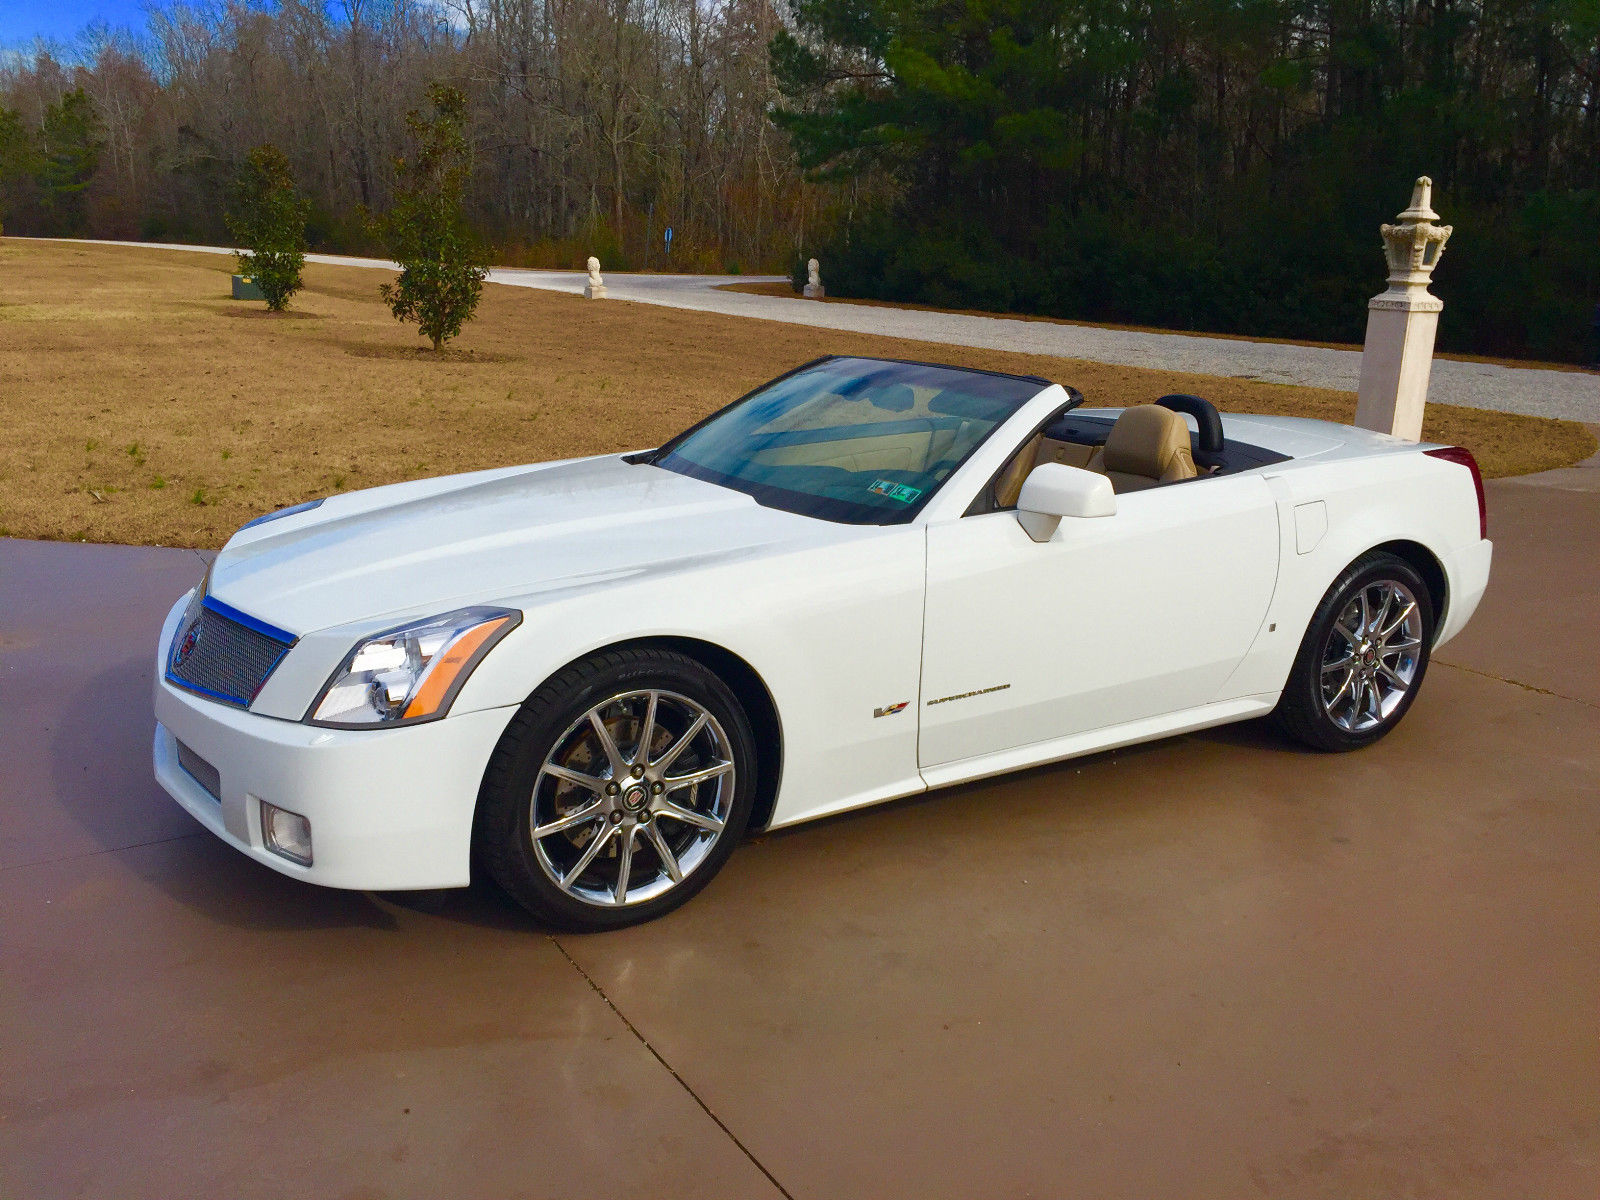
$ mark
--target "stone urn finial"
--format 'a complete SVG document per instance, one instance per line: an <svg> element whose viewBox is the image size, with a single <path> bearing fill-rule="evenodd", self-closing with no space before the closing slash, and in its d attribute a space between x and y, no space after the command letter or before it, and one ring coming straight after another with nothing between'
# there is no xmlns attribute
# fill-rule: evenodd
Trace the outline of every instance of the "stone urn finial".
<svg viewBox="0 0 1600 1200"><path fill-rule="evenodd" d="M1355 425L1414 441L1420 441L1438 321L1444 303L1427 288L1452 229L1435 223L1439 215L1431 207L1432 180L1426 176L1416 179L1409 207L1398 215L1395 224L1381 224L1380 231L1389 272L1387 290L1369 300L1367 330L1362 354Z"/></svg>
<svg viewBox="0 0 1600 1200"><path fill-rule="evenodd" d="M1431 208L1432 180L1427 176L1417 178L1409 207L1398 215L1396 224L1382 224L1381 229L1389 271L1390 292L1425 291L1453 227L1436 225L1439 214Z"/></svg>
<svg viewBox="0 0 1600 1200"><path fill-rule="evenodd" d="M825 291L820 278L820 268L819 261L815 258L809 258L807 265L807 282L803 289L803 294L806 298L821 299L825 297Z"/></svg>
<svg viewBox="0 0 1600 1200"><path fill-rule="evenodd" d="M600 263L597 257L591 256L587 259L587 280L584 290L585 297L592 299L605 298L607 291L600 273Z"/></svg>

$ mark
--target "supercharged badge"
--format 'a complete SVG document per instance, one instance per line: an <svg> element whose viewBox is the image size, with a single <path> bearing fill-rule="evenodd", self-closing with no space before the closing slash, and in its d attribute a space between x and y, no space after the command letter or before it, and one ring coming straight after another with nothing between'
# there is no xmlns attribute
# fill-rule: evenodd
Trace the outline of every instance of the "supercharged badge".
<svg viewBox="0 0 1600 1200"><path fill-rule="evenodd" d="M1011 684L1005 683L971 691L947 696L928 701L928 706L932 706L972 698L1010 689Z"/></svg>

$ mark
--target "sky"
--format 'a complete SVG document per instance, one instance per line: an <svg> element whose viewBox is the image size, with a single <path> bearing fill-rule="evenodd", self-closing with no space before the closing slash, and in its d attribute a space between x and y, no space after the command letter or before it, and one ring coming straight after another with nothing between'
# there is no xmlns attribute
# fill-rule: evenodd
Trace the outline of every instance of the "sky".
<svg viewBox="0 0 1600 1200"><path fill-rule="evenodd" d="M15 48L28 46L37 37L69 42L92 21L140 29L144 26L144 0L0 0L0 46Z"/></svg>

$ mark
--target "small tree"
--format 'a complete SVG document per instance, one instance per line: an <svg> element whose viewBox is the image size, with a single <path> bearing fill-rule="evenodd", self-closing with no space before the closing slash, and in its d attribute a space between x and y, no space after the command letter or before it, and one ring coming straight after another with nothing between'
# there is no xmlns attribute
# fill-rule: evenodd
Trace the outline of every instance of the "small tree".
<svg viewBox="0 0 1600 1200"><path fill-rule="evenodd" d="M467 97L455 87L435 82L428 87L431 115L412 110L405 121L419 143L414 160L396 159L400 185L392 210L380 227L391 254L403 269L397 282L379 288L398 320L415 322L437 352L475 313L487 272L487 260L462 213L462 199L471 168L471 151L464 131Z"/></svg>
<svg viewBox="0 0 1600 1200"><path fill-rule="evenodd" d="M298 192L285 154L269 143L252 150L235 179L226 218L232 236L247 249L237 253L239 272L250 277L261 291L271 312L284 311L291 296L302 288L306 222L311 207Z"/></svg>

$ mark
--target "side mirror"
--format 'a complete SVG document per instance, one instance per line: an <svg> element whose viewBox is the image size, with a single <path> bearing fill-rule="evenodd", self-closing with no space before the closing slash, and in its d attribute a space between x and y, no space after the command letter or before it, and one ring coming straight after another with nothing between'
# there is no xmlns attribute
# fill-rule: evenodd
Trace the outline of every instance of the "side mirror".
<svg viewBox="0 0 1600 1200"><path fill-rule="evenodd" d="M1101 517L1114 515L1116 510L1115 496L1109 479L1104 475L1059 463L1045 463L1034 467L1021 488L1017 511L1018 520L1032 539L1042 543L1051 539L1063 517Z"/></svg>

